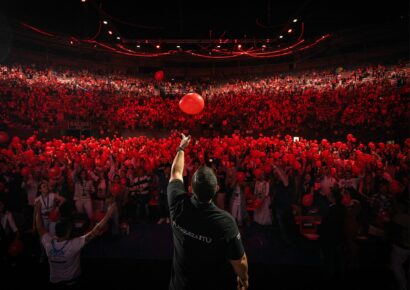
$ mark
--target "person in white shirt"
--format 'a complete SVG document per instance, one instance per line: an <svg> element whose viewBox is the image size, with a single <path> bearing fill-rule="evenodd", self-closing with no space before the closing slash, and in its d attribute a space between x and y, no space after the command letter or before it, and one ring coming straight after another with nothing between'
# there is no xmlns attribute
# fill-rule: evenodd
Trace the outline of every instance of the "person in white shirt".
<svg viewBox="0 0 410 290"><path fill-rule="evenodd" d="M27 201L29 206L34 207L35 200L37 196L39 183L38 177L38 173L34 173L36 174L30 174L27 179L23 181L22 186L23 190L24 188L27 194Z"/></svg>
<svg viewBox="0 0 410 290"><path fill-rule="evenodd" d="M357 190L361 178L357 177L357 178L352 177L351 171L346 169L344 178L341 178L338 183L340 188L352 188L355 190Z"/></svg>
<svg viewBox="0 0 410 290"><path fill-rule="evenodd" d="M246 207L247 206L244 191L245 183L244 181L240 181L236 179L236 180L233 186L233 190L232 195L230 199L230 212L232 216L240 227L242 227L244 222L249 223L249 218Z"/></svg>
<svg viewBox="0 0 410 290"><path fill-rule="evenodd" d="M38 191L40 194L35 200L36 203L39 202L41 206L40 209L43 222L45 227L50 233L54 235L55 231L54 232L55 224L55 220L50 219L50 213L53 211L59 211L60 206L65 202L65 198L56 193L50 193L49 185L47 181L44 180L39 183ZM33 217L33 223L35 220ZM32 225L35 226L35 224Z"/></svg>
<svg viewBox="0 0 410 290"><path fill-rule="evenodd" d="M37 200L35 207L35 220L38 233L41 239L41 242L45 249L49 261L50 269L50 282L56 286L68 286L76 284L81 275L80 258L80 253L82 248L95 237L100 234L108 222L116 208L115 202L110 205L104 218L88 233L82 236L76 238L70 239L71 229L71 223L64 219L59 221L56 225L56 235L52 236L46 229L43 224L43 220L41 217L41 202Z"/></svg>
<svg viewBox="0 0 410 290"><path fill-rule="evenodd" d="M338 183L336 179L335 178L331 176L330 168L328 166L325 170L324 176L320 182L321 184L320 188L321 194L325 196L329 196L333 187Z"/></svg>
<svg viewBox="0 0 410 290"><path fill-rule="evenodd" d="M258 179L255 184L254 194L261 204L256 208L254 212L254 221L261 225L271 225L272 221L271 210L270 211L271 200L269 194L269 182L265 180L264 174L257 177Z"/></svg>
<svg viewBox="0 0 410 290"><path fill-rule="evenodd" d="M91 196L95 191L95 188L92 180L88 178L88 174L85 170L81 170L78 174L78 169L76 169L72 175L74 182L74 198L76 208L79 213L84 213L84 210L90 220L92 220L93 214L93 210Z"/></svg>

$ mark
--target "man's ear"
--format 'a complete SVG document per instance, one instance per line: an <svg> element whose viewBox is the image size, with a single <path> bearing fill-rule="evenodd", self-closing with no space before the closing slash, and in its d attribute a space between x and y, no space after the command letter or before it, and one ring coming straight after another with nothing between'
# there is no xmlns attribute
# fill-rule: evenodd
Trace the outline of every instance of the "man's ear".
<svg viewBox="0 0 410 290"><path fill-rule="evenodd" d="M218 192L220 188L218 184L217 184L215 192L216 194Z"/></svg>

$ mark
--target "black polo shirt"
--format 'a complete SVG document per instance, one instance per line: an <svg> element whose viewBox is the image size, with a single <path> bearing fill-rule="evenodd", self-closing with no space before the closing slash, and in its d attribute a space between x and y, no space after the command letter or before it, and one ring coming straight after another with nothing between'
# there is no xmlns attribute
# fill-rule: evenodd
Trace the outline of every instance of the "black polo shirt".
<svg viewBox="0 0 410 290"><path fill-rule="evenodd" d="M212 203L199 203L194 197L190 198L187 194L181 180L173 180L168 185L168 199L173 232L174 248L173 264L171 273L170 290L201 289L218 289L221 271L228 259L237 260L243 256L244 252L240 234L236 224L234 220L230 214L218 208Z"/></svg>

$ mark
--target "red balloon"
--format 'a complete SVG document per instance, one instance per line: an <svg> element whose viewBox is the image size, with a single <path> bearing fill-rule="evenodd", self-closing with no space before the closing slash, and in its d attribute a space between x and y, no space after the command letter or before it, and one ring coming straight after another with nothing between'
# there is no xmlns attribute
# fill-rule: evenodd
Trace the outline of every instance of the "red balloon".
<svg viewBox="0 0 410 290"><path fill-rule="evenodd" d="M19 239L18 241L17 239L12 242L11 243L8 249L8 254L11 256L15 257L22 253L23 251L23 244Z"/></svg>
<svg viewBox="0 0 410 290"><path fill-rule="evenodd" d="M0 131L0 143L6 143L8 141L9 137L7 133L3 131Z"/></svg>
<svg viewBox="0 0 410 290"><path fill-rule="evenodd" d="M204 106L204 101L202 97L199 94L195 93L188 93L180 100L179 105L180 109L187 114L194 115L199 113L203 110Z"/></svg>
<svg viewBox="0 0 410 290"><path fill-rule="evenodd" d="M255 198L254 204L254 208L257 209L262 205L262 203L261 199L257 198L256 200Z"/></svg>
<svg viewBox="0 0 410 290"><path fill-rule="evenodd" d="M56 178L60 175L61 171L59 167L57 166L50 168L48 174L49 174L49 178Z"/></svg>
<svg viewBox="0 0 410 290"><path fill-rule="evenodd" d="M236 177L237 181L240 182L244 182L246 178L246 176L244 172L237 172Z"/></svg>
<svg viewBox="0 0 410 290"><path fill-rule="evenodd" d="M113 196L118 196L121 192L121 185L116 183L112 185L111 188L111 192Z"/></svg>
<svg viewBox="0 0 410 290"><path fill-rule="evenodd" d="M258 178L263 174L263 170L260 168L255 168L253 172L256 178Z"/></svg>
<svg viewBox="0 0 410 290"><path fill-rule="evenodd" d="M349 206L351 203L351 199L352 201L350 194L346 193L345 193L342 198L342 204L346 206Z"/></svg>
<svg viewBox="0 0 410 290"><path fill-rule="evenodd" d="M48 217L50 221L55 222L57 222L59 219L60 215L57 209L54 209L48 213Z"/></svg>
<svg viewBox="0 0 410 290"><path fill-rule="evenodd" d="M293 166L295 170L300 170L302 167L303 166L299 163L301 162L295 161L293 165Z"/></svg>
<svg viewBox="0 0 410 290"><path fill-rule="evenodd" d="M391 194L395 195L399 194L402 190L401 186L399 182L395 180L394 180L390 183L389 188L389 190Z"/></svg>
<svg viewBox="0 0 410 290"><path fill-rule="evenodd" d="M264 173L268 175L268 174L272 172L272 168L271 165L267 164L265 164L263 168Z"/></svg>
<svg viewBox="0 0 410 290"><path fill-rule="evenodd" d="M20 142L20 138L18 136L14 136L11 141L13 144L19 144Z"/></svg>
<svg viewBox="0 0 410 290"><path fill-rule="evenodd" d="M305 195L304 195L302 199L302 203L305 207L309 207L312 206L314 199L313 194L307 194Z"/></svg>
<svg viewBox="0 0 410 290"><path fill-rule="evenodd" d="M122 185L126 185L127 183L127 178L123 177L124 178L121 178L120 182Z"/></svg>
<svg viewBox="0 0 410 290"><path fill-rule="evenodd" d="M25 167L21 169L21 175L25 177L27 177L30 173L30 169L29 167Z"/></svg>
<svg viewBox="0 0 410 290"><path fill-rule="evenodd" d="M158 71L156 71L154 75L155 80L160 81L162 81L164 78L164 71L160 70Z"/></svg>

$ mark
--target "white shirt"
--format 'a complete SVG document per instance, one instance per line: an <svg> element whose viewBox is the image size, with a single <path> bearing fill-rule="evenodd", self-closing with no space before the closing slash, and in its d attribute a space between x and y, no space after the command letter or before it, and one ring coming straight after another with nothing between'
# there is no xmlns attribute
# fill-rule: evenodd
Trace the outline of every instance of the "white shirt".
<svg viewBox="0 0 410 290"><path fill-rule="evenodd" d="M342 188L348 188L350 187L356 190L357 190L358 185L360 180L360 178L352 178L348 179L340 179L339 182L339 186Z"/></svg>
<svg viewBox="0 0 410 290"><path fill-rule="evenodd" d="M322 194L327 196L330 195L331 191L335 184L337 184L337 180L333 177L331 177L325 176L321 181L321 192Z"/></svg>
<svg viewBox="0 0 410 290"><path fill-rule="evenodd" d="M261 198L265 197L269 195L269 183L266 181L256 181L255 187L254 189L254 193L257 197Z"/></svg>
<svg viewBox="0 0 410 290"><path fill-rule="evenodd" d="M74 195L73 200L76 200L87 199L91 198L91 195L95 190L92 180L87 180L85 181L79 180L75 182L74 187Z"/></svg>
<svg viewBox="0 0 410 290"><path fill-rule="evenodd" d="M54 209L55 203L56 198L54 193L49 193L46 198L42 195L38 196L35 201L40 200L41 206L41 214L44 222L47 222L48 220L48 213Z"/></svg>
<svg viewBox="0 0 410 290"><path fill-rule="evenodd" d="M27 193L28 204L32 206L34 206L36 197L37 195L39 182L32 177L28 177L30 178L26 181L28 182L23 183L23 185Z"/></svg>
<svg viewBox="0 0 410 290"><path fill-rule="evenodd" d="M43 235L42 239L42 243L46 251L48 257L50 268L50 282L55 283L69 281L79 277L81 273L80 260L80 256L81 250L85 244L85 236L83 236L69 240L63 241L58 241L53 238L47 233Z"/></svg>

